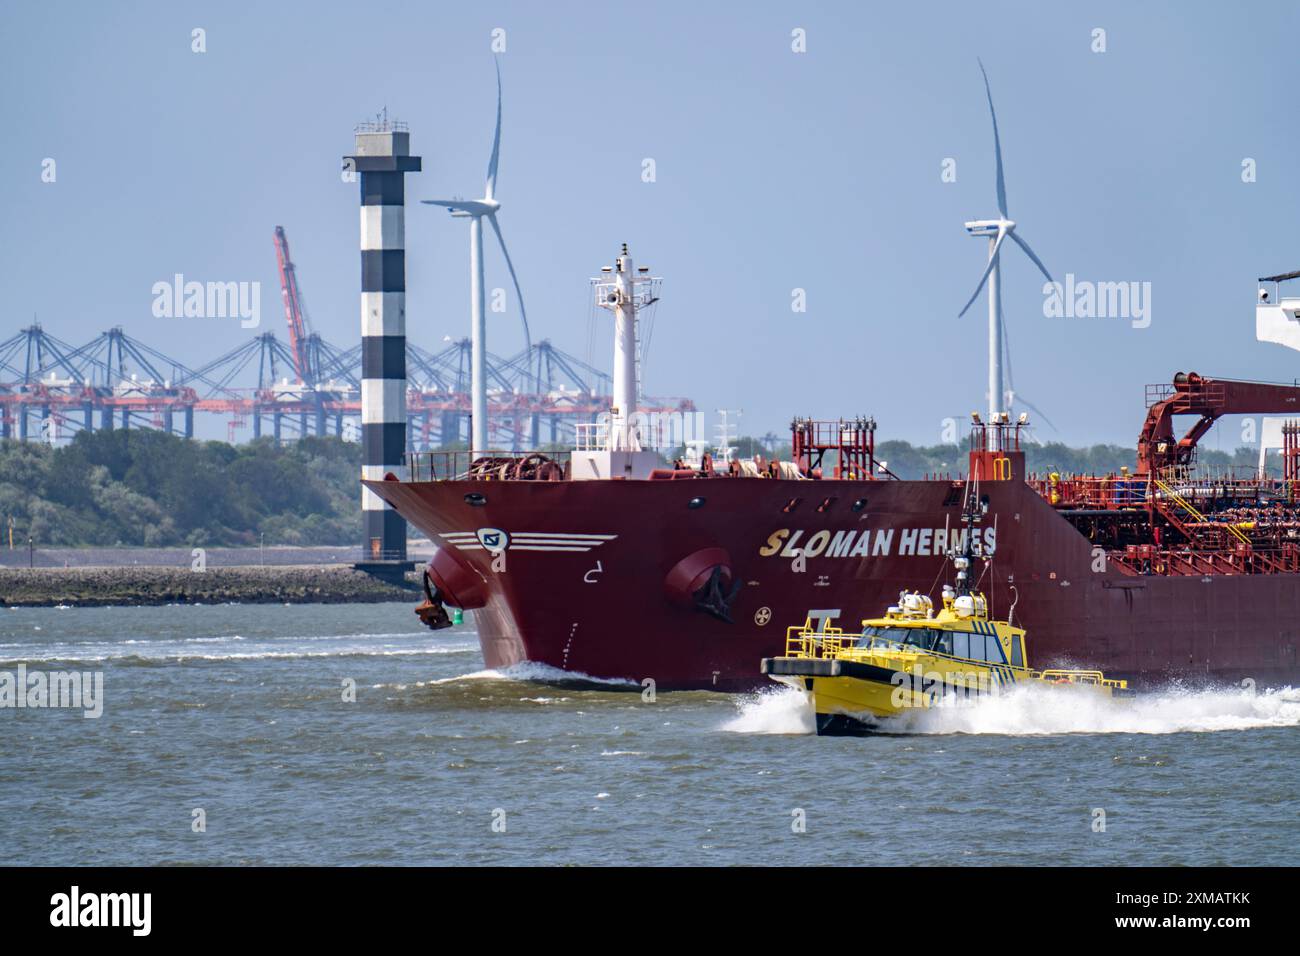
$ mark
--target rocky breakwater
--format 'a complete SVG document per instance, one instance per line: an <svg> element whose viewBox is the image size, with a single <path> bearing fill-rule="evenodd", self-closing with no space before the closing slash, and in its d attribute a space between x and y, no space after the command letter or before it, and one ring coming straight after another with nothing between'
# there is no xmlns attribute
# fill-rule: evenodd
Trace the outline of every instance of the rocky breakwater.
<svg viewBox="0 0 1300 956"><path fill-rule="evenodd" d="M420 600L420 588L411 574L402 586L345 566L210 567L202 571L180 568L134 566L14 569L0 567L0 606L133 606L190 603L368 603Z"/></svg>

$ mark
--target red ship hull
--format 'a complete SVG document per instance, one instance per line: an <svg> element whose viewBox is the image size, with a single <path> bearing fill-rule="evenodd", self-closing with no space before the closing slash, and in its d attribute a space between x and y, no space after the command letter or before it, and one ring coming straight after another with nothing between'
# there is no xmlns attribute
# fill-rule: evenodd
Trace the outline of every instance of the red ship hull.
<svg viewBox="0 0 1300 956"><path fill-rule="evenodd" d="M594 678L654 681L657 688L739 690L765 685L758 662L783 651L786 626L801 624L810 610L836 610L845 630L883 613L903 589L937 593L944 581L944 541L960 527L961 503L949 481L819 481L714 479L675 481L504 481L366 482L438 546L452 547L480 581L485 604L474 613L486 665L497 668L528 660ZM1088 539L1023 481L998 481L980 487L990 502L981 533L992 546L989 561L978 561L975 575L998 617L1005 617L1014 600L1015 623L1027 629L1030 662L1035 666L1090 666L1139 686L1182 680L1195 683L1252 680L1260 687L1294 684L1299 678L1300 574L1137 576L1100 564ZM740 586L731 605L733 624L673 600L668 580L678 562L705 549L723 549ZM490 551L475 537L483 528L503 535ZM806 550L802 571L794 554Z"/></svg>

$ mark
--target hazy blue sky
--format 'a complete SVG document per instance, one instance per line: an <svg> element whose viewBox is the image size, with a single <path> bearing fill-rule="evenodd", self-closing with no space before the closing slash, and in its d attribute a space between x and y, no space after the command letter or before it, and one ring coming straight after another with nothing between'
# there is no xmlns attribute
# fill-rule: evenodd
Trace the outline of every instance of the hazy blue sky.
<svg viewBox="0 0 1300 956"><path fill-rule="evenodd" d="M624 243L666 281L646 376L650 394L692 396L702 409L744 407L743 432L783 430L791 415L876 414L883 437L938 442L942 420L985 405L984 303L956 318L984 266L985 246L964 235L963 220L995 214L991 131L976 56L984 57L1000 116L1011 215L1057 277L1152 283L1151 326L1137 330L1125 319L1044 318L1041 278L1022 255L1005 256L1004 287L1017 390L1050 415L1067 442L1134 441L1143 414L1142 387L1181 370L1292 381L1300 356L1253 340L1254 277L1299 268L1295 51L1297 3L650 3L5 3L0 13L5 198L0 240L4 338L37 316L51 333L78 344L113 324L194 366L250 337L236 320L154 319L151 285L171 278L262 282L263 329L284 330L271 233L286 226L312 320L327 340L350 345L359 339L357 190L338 175L356 123L383 108L408 123L425 172L408 178L408 336L429 349L468 333L467 227L416 199L480 194L490 145L495 94L489 33L504 28L505 121L497 197L537 337L584 357L588 350L588 280ZM510 355L523 344L516 315L489 315L489 348ZM509 285L498 250L488 247L488 287ZM594 358L607 367L610 335L604 318ZM207 53L191 53L192 28L206 29ZM807 53L791 52L792 29L806 29ZM793 288L806 289L807 313L791 312ZM57 182L40 181L44 158L57 160ZM1106 53L1091 52L1093 28L1106 29ZM1241 182L1244 158L1257 161L1257 182ZM941 163L956 159L957 182L941 182ZM644 158L656 160L657 182L641 181Z"/></svg>

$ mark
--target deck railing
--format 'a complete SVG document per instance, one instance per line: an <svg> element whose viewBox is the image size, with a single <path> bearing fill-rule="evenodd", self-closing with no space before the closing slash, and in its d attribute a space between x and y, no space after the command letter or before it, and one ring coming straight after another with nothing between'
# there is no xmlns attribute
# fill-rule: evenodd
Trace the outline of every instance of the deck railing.
<svg viewBox="0 0 1300 956"><path fill-rule="evenodd" d="M558 480L568 475L571 451L535 452L495 450L479 452L464 450L441 450L435 451L406 452L403 464L408 468L411 482L425 482L463 480Z"/></svg>
<svg viewBox="0 0 1300 956"><path fill-rule="evenodd" d="M824 630L818 630L812 627L810 621L801 626L792 626L787 629L785 656L800 658L833 658L852 645L860 638L857 634L845 634L841 628L828 627Z"/></svg>
<svg viewBox="0 0 1300 956"><path fill-rule="evenodd" d="M609 440L610 428L609 423L599 422L579 423L575 425L575 450L580 451L597 451L607 449Z"/></svg>
<svg viewBox="0 0 1300 956"><path fill-rule="evenodd" d="M1160 548L1153 545L1130 545L1125 548L1107 551L1107 560L1125 574L1136 576L1188 576L1246 574L1300 573L1300 543L1286 542L1279 548L1257 548L1241 543L1225 548Z"/></svg>
<svg viewBox="0 0 1300 956"><path fill-rule="evenodd" d="M1246 477L1234 474L1164 477L1149 483L1146 476L1130 475L1060 475L1054 478L1036 473L1027 477L1027 483L1039 494L1055 506L1065 508L1125 509L1145 506L1151 498L1159 502L1169 501L1182 507L1185 502L1203 502L1213 499L1285 501L1295 500L1297 493L1296 483L1274 478Z"/></svg>

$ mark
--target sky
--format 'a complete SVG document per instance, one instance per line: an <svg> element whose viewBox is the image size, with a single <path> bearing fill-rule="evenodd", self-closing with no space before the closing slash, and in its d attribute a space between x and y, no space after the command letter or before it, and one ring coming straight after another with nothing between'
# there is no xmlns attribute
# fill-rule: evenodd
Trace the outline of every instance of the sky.
<svg viewBox="0 0 1300 956"><path fill-rule="evenodd" d="M617 3L81 3L8 0L0 9L4 209L0 222L1 340L37 319L53 336L78 345L113 326L194 367L269 329L286 339L272 234L284 225L314 329L341 347L359 341L358 189L339 174L357 123L381 111L407 123L424 171L407 177L408 338L429 350L469 334L468 227L418 199L481 195L494 122L496 56L504 88L499 219L522 285L533 336L607 369L613 344L608 313L591 314L589 280L628 243L636 261L664 279L644 381L648 395L691 397L701 410L743 409L742 434L784 433L792 416L876 416L880 438L937 444L948 421L986 404L986 302L957 317L985 267L987 245L966 235L963 221L996 215L992 134L977 57L986 64L1000 123L1010 215L1056 279L1149 284L1149 319L1044 316L1043 277L1017 249L1003 254L1003 293L1016 390L1054 423L1037 427L1043 440L1134 443L1144 414L1143 385L1187 372L1293 382L1300 356L1254 339L1255 277L1300 268L1293 50L1300 4L1159 3ZM261 282L261 329L242 329L239 320L155 317L153 285L178 273L197 281ZM489 313L489 350L511 356L523 341L512 289L506 314ZM487 288L511 288L503 259L488 235ZM193 52L193 30L203 29L206 51ZM492 52L494 30L504 31L505 52Z"/></svg>

